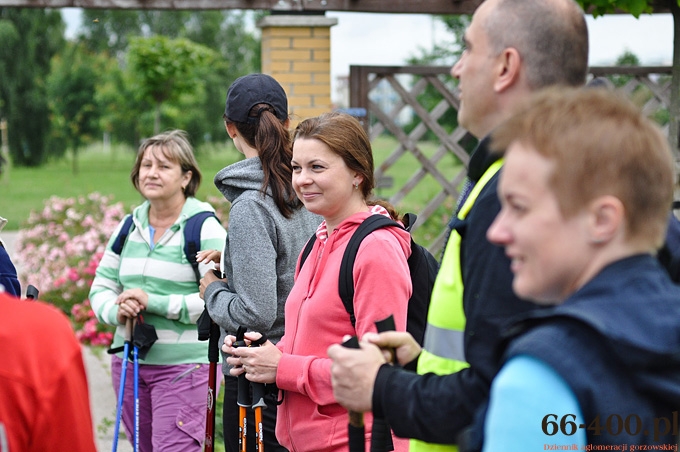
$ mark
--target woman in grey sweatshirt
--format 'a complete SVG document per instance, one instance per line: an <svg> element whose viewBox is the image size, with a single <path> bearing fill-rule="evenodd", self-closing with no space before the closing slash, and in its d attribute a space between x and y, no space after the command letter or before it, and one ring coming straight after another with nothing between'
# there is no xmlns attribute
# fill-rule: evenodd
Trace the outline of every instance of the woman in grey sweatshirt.
<svg viewBox="0 0 680 452"><path fill-rule="evenodd" d="M224 117L226 128L236 147L246 158L223 169L215 176L214 183L231 204L227 241L220 262L224 278L220 279L211 272L201 280L201 290L210 318L221 327L220 345L226 334L234 335L240 326L264 333L275 343L284 333L284 304L293 285L297 259L307 240L312 236L322 219L306 210L296 196L291 184L292 172L291 161L292 153L286 95L282 87L272 77L262 74L250 74L236 80L228 90ZM229 375L226 359L222 361L225 378L223 425L226 452L238 452L239 425L237 399L237 379ZM275 439L276 406L272 397L263 415L265 450L270 451L285 450ZM250 439L247 443L248 451L255 451L254 422L251 412L247 428Z"/></svg>

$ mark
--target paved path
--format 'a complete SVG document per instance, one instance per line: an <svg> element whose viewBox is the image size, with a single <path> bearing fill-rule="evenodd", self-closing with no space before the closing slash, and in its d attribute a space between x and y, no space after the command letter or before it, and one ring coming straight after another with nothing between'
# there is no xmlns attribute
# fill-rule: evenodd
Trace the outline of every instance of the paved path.
<svg viewBox="0 0 680 452"><path fill-rule="evenodd" d="M102 452L111 451L113 443L113 434L116 417L116 397L111 378L110 367L110 357L104 349L83 346L83 356L87 374L90 393L90 402L92 409L92 415L98 451ZM123 433L119 438L117 451L122 452L132 452L133 448ZM124 430L121 424L120 431Z"/></svg>
<svg viewBox="0 0 680 452"><path fill-rule="evenodd" d="M83 346L83 357L88 379L92 417L98 452L112 451L114 429L116 417L116 395L112 385L110 369L110 358L105 349ZM16 264L14 256L14 244L17 234L16 232L2 231L0 237L4 241L10 256ZM118 452L132 452L132 446L122 433L118 442Z"/></svg>

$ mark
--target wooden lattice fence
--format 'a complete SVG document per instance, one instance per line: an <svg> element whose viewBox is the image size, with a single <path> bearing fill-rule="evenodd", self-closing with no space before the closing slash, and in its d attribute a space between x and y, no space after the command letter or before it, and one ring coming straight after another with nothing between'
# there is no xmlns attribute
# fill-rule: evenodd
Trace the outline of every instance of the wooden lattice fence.
<svg viewBox="0 0 680 452"><path fill-rule="evenodd" d="M388 157L376 167L376 177L380 188L390 187L394 179L390 174L396 164L406 158L417 160L412 173L405 182L391 188L388 201L400 208L408 204L407 198L417 190L423 189L425 179L433 179L439 188L424 204L415 206L419 219L416 228L431 225L423 243L434 253L439 252L445 240L444 223L451 214L466 172L471 146L474 142L470 134L455 121L450 122L451 112L457 112L459 104L457 88L448 66L350 66L350 106L354 112L365 112L364 122L372 142L385 133L391 135L399 142ZM606 77L616 88L631 97L647 115L659 121L665 133L668 134L668 108L670 104L671 67L591 67L589 77ZM438 101L428 108L420 103L423 98L430 99L439 97ZM450 165L451 158L456 161L456 165ZM446 114L449 122L442 121ZM432 96L433 91L440 96Z"/></svg>

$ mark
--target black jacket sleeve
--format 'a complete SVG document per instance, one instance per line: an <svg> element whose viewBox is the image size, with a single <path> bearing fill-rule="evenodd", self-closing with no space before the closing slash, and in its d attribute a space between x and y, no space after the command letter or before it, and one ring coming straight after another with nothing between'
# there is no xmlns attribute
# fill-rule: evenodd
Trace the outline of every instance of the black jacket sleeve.
<svg viewBox="0 0 680 452"><path fill-rule="evenodd" d="M419 375L394 366L384 365L379 370L374 387L373 398L373 410L376 417L384 416L397 436L413 438L433 443L454 444L459 432L469 424L479 404L486 399L489 385L477 376L473 369L465 369L452 375L438 376L434 374Z"/></svg>

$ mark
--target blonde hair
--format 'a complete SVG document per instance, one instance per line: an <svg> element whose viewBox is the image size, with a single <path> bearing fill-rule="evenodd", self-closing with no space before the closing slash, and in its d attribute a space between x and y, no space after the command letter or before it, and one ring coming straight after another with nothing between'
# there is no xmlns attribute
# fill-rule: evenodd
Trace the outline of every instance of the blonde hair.
<svg viewBox="0 0 680 452"><path fill-rule="evenodd" d="M191 179L184 190L185 197L195 196L201 182L201 173L194 155L194 151L188 139L187 132L180 130L171 130L146 139L143 141L138 150L136 160L131 173L131 180L135 188L139 191L139 172L144 154L147 149L154 146L158 147L166 158L180 165L182 172L186 174L187 170L192 172Z"/></svg>

